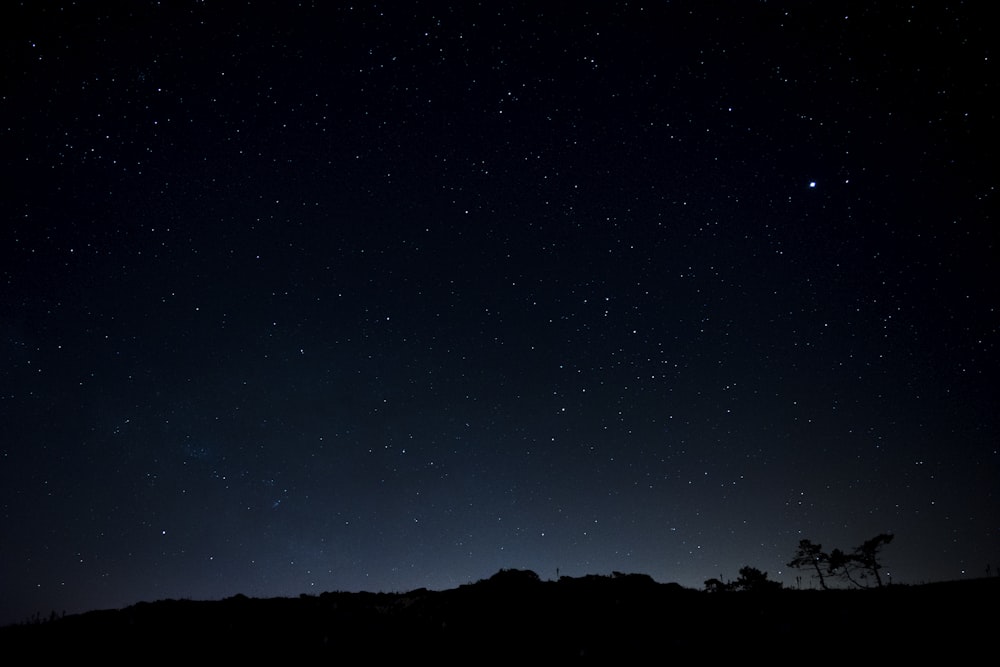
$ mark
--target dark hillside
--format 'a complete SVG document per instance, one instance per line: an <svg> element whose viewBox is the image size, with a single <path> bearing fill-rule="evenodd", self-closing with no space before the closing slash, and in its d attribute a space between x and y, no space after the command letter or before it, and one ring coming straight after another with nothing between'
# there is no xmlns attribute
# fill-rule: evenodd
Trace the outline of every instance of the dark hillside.
<svg viewBox="0 0 1000 667"><path fill-rule="evenodd" d="M57 658L71 652L74 656L253 657L280 655L287 658L410 659L421 657L450 660L628 658L796 656L844 659L917 657L945 651L957 658L992 647L1000 579L864 590L744 592L709 593L656 582L644 575L592 576L541 582L533 572L506 570L477 583L445 591L418 590L403 594L333 593L296 598L254 599L238 596L219 601L168 600L71 616L42 623L0 628L0 640L8 655L27 653L34 659Z"/></svg>

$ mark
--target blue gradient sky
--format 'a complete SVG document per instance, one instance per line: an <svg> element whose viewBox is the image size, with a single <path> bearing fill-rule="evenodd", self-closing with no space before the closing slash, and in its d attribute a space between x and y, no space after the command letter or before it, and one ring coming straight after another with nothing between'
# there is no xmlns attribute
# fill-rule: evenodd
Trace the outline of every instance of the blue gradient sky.
<svg viewBox="0 0 1000 667"><path fill-rule="evenodd" d="M997 373L998 367L993 89L997 79L984 17L968 7L890 3L844 11L827 3L355 3L189 2L67 5L46 2L4 7L0 109L3 164L0 317L0 623L159 599L451 588L513 566L550 578L622 571L699 588L707 578L734 579L749 564L792 586L798 573L785 567L801 538L848 550L879 533L894 533L883 560L894 582L914 583L978 576L1000 563Z"/></svg>

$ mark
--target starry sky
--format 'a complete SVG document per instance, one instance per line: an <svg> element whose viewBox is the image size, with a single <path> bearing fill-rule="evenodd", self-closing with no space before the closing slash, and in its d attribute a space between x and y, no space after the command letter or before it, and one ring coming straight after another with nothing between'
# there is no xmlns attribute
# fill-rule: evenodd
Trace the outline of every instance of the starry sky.
<svg viewBox="0 0 1000 667"><path fill-rule="evenodd" d="M454 588L510 567L532 569L544 579L632 571L695 588L749 564L792 586L801 573L787 567L801 538L848 550L882 532L895 534L882 559L893 582L914 583L980 576L1000 568L997 233L993 22L969 3L689 2L11 2L2 11L0 319L0 623L162 599Z"/></svg>

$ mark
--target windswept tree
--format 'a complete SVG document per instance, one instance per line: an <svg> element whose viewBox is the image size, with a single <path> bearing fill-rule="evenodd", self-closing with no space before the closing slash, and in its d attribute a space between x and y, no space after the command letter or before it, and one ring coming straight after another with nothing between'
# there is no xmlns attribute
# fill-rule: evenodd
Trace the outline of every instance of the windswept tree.
<svg viewBox="0 0 1000 667"><path fill-rule="evenodd" d="M882 587L883 583L880 574L882 567L880 560L880 553L882 548L891 542L894 536L891 534L879 534L865 542L855 549L853 556L854 560L863 571L870 574L874 577L878 587Z"/></svg>
<svg viewBox="0 0 1000 667"><path fill-rule="evenodd" d="M825 578L830 559L829 555L823 552L821 544L813 544L809 539L804 539L799 541L799 546L794 558L787 565L794 568L805 569L815 569L815 575L819 580L822 589L827 590L828 588Z"/></svg>
<svg viewBox="0 0 1000 667"><path fill-rule="evenodd" d="M870 576L874 579L877 587L882 587L880 554L883 547L893 540L893 534L879 534L857 547L850 554L837 548L828 553L822 551L821 545L815 544L808 540L801 540L794 559L787 564L790 567L815 569L823 589L827 589L826 577L838 577L859 588L871 587L865 580Z"/></svg>
<svg viewBox="0 0 1000 667"><path fill-rule="evenodd" d="M864 584L856 579L856 575L857 565L854 556L846 553L840 549L834 549L829 555L827 560L828 568L828 573L832 576L837 576L847 581L854 586L860 588L865 587Z"/></svg>

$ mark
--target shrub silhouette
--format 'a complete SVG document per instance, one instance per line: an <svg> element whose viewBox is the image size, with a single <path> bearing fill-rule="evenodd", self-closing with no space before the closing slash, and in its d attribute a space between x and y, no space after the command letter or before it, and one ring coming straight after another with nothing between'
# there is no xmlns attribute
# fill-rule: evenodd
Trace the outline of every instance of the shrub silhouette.
<svg viewBox="0 0 1000 667"><path fill-rule="evenodd" d="M711 593L716 593L725 592L731 590L731 586L729 584L725 583L718 579L714 578L710 578L704 582L705 590Z"/></svg>
<svg viewBox="0 0 1000 667"><path fill-rule="evenodd" d="M766 573L756 568L748 566L745 566L739 570L739 577L733 585L735 590L751 592L764 592L780 590L783 586L781 582L777 581L769 580Z"/></svg>
<svg viewBox="0 0 1000 667"><path fill-rule="evenodd" d="M501 569L487 580L490 585L501 585L511 588L522 588L534 585L540 583L540 579L536 572L530 570L508 569Z"/></svg>
<svg viewBox="0 0 1000 667"><path fill-rule="evenodd" d="M719 579L711 578L704 582L705 590L712 593L736 591L749 592L765 592L781 590L784 586L781 582L768 579L767 573L750 566L744 566L739 571L739 578L732 582L723 582Z"/></svg>

